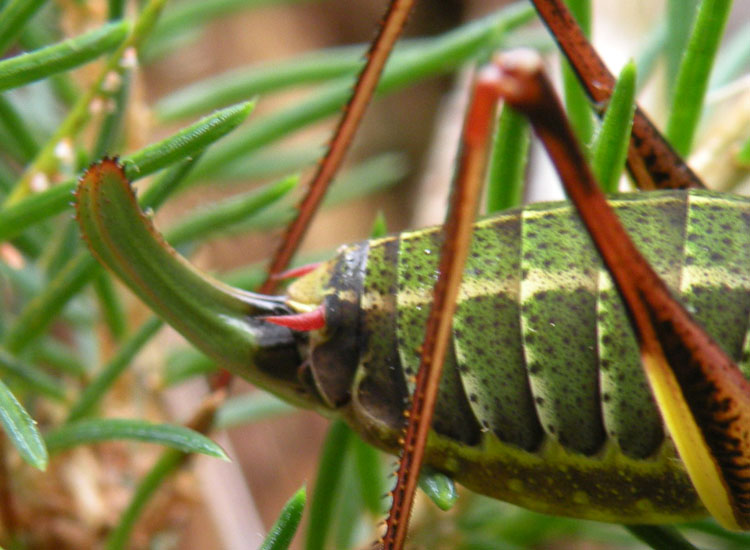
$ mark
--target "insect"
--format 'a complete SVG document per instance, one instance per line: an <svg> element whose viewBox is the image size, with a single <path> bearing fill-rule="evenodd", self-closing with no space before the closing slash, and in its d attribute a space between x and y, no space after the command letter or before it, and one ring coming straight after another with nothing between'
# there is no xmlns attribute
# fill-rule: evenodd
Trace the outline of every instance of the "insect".
<svg viewBox="0 0 750 550"><path fill-rule="evenodd" d="M497 256L518 258L520 265L501 266L529 281L533 269L555 270L555 261L561 262L560 279L546 289L530 291L512 277L495 275L486 279L516 287L515 294L484 290L486 262L468 265L477 280L474 286L465 282L464 290L477 304L499 298L521 308L522 327L505 333L523 337L523 345L506 341L492 352L524 354L527 367L499 382L472 370L467 359L486 355L496 342L461 342L461 331L471 329L480 315L469 309L457 312L454 357L447 365L434 424L436 434L427 452L431 464L473 488L541 510L622 522L670 521L698 516L703 509L661 431L659 418L649 412L641 381L620 396L616 387L638 375L617 373L611 390L596 389L595 368L571 385L569 366L576 351L590 358L594 342L576 339L581 331L581 311L594 311L596 286L587 290L578 282L600 277L593 250L580 248L583 236L569 206L545 205L495 218L475 230L475 241L482 243L510 233L514 243L536 244L535 253L525 248L511 254L512 246L496 241ZM425 319L421 311L431 299L426 293L436 268L426 260L440 243L435 230L348 247L290 289L289 300L253 295L241 295L205 285L194 272L174 270L184 285L193 289L182 301L156 288L169 282L151 266L142 271L128 258L135 230L147 253L143 265L170 265L172 261L158 241L149 241L152 228L123 205L118 218L103 214L107 204L132 205L132 196L115 162L107 160L86 175L78 197L79 218L94 253L153 305L172 300L171 310L161 312L185 334L236 372L241 372L291 401L341 411L368 439L391 450L397 449L404 401L419 359L419 339ZM650 197L622 198L617 210L634 220L628 229L649 244L683 222L668 218L651 234L637 235L644 218L643 206L670 213L688 195L683 191ZM608 327L598 344L602 352L627 326L621 306L615 304L613 318L607 322L603 311L589 320L589 339L598 327ZM707 212L725 208L722 222L730 226L730 210L742 221L744 202L725 207L726 200L695 191L689 202L705 202ZM554 240L561 235L578 234L580 238L559 257L540 252L552 243L563 248L567 241ZM606 407L608 402L633 407L631 394L645 397L632 419ZM527 410L524 426L503 412L498 402ZM662 244L650 260L674 266ZM602 451L606 431L624 451ZM247 374L249 350L256 346L255 374ZM568 351L560 365L555 364L553 343ZM610 414L616 424L602 425L598 410L603 403L605 420ZM616 346L610 351L618 360L629 356ZM705 236L684 234L684 242L700 241ZM295 333L269 325L269 321L297 329ZM575 326L564 315L564 311L576 311ZM459 377L474 390L460 391ZM719 253L709 261L717 264L726 259ZM600 304L616 295L601 292ZM209 315L199 313L200 307L212 310ZM597 491L586 488L593 478ZM742 340L743 329L731 338Z"/></svg>

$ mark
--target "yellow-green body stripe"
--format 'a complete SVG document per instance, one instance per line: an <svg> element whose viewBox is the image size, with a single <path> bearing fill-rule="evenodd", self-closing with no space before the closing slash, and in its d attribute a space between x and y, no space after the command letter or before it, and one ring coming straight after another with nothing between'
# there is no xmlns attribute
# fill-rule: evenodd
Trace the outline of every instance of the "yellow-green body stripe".
<svg viewBox="0 0 750 550"><path fill-rule="evenodd" d="M705 513L667 436L642 371L637 347L621 301L578 218L568 203L544 203L500 214L477 223L454 321L454 337L448 356L426 461L476 491L544 512L624 523L672 522L693 518ZM326 331L326 346L334 350L337 334L345 332L356 341L357 365L342 367L335 357L327 363L314 362L313 371L345 372L350 395L335 408L368 440L386 449L397 450L407 389L411 387L434 282L441 234L437 227L347 246L336 260L320 268L333 273L326 292L359 314L338 328L333 313ZM696 318L747 371L750 349L750 200L706 191L668 191L619 196L611 202L636 245ZM356 258L361 267L353 277L361 282L338 294L336 268L342 255Z"/></svg>

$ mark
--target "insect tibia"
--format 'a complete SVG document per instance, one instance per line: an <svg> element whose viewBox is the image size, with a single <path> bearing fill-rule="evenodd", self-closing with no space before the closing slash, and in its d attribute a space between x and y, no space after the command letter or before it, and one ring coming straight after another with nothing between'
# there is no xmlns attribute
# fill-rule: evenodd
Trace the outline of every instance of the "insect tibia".
<svg viewBox="0 0 750 550"><path fill-rule="evenodd" d="M606 202L585 162L562 111L539 64L528 64L504 57L497 60L499 72L498 89L507 101L527 115L553 161L567 192L609 272L625 305L638 345L646 374L664 420L696 490L709 511L726 528L746 528L748 524L748 481L746 476L750 459L749 431L750 421L750 385L730 356L698 323L671 292L631 240L620 221ZM720 246L705 246L704 250L713 250L708 268L726 259L723 248L732 243L730 238ZM700 259L690 254L685 260L693 269L699 267ZM720 215L713 211L708 217L708 226Z"/></svg>

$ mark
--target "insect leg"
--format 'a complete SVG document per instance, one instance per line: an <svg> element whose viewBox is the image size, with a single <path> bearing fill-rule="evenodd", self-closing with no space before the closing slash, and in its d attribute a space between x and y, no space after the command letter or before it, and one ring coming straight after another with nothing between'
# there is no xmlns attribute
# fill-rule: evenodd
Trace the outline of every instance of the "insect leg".
<svg viewBox="0 0 750 550"><path fill-rule="evenodd" d="M637 337L644 368L667 426L699 495L710 512L726 527L736 529L750 527L750 385L730 358L696 322L671 293L634 246L605 200L584 160L565 118L559 102L555 100L551 85L542 72L541 61L536 54L526 51L499 57L495 64L497 92L510 104L527 115L557 168L566 190L604 261L623 299Z"/></svg>
<svg viewBox="0 0 750 550"><path fill-rule="evenodd" d="M613 92L615 79L581 30L562 0L533 0L534 6L573 68L599 114L603 114L605 107ZM628 167L639 189L692 188L704 188L703 183L672 148L641 109L637 105L632 128L631 144L628 153Z"/></svg>
<svg viewBox="0 0 750 550"><path fill-rule="evenodd" d="M289 225L282 240L271 261L268 272L268 277L260 289L261 294L271 294L277 282L276 275L285 270L298 247L333 178L338 170L351 143L368 104L377 86L380 76L391 51L401 32L415 0L392 0L381 25L379 32L368 53L366 63L356 82L353 93L343 113L325 156L320 162L313 178L309 184L307 193L298 208L298 215Z"/></svg>
<svg viewBox="0 0 750 550"><path fill-rule="evenodd" d="M462 146L448 211L446 215L437 280L434 287L432 304L421 349L421 357L410 407L406 415L408 420L403 439L403 449L399 464L396 485L393 491L393 501L386 523L386 533L382 541L384 549L402 549L406 537L408 522L428 434L430 429L443 365L452 329L452 320L472 233L472 227L478 204L486 162L486 150L490 135L490 130L497 99L495 91L480 78L475 88L462 134Z"/></svg>
<svg viewBox="0 0 750 550"><path fill-rule="evenodd" d="M392 49L400 34L415 0L392 0L382 23L378 34L367 55L367 60L356 82L353 93L343 113L325 156L318 165L315 175L308 185L307 192L297 209L297 216L287 227L284 235L271 260L266 279L258 291L263 294L272 294L279 280L278 275L286 269L300 244L328 188L340 166L351 143L368 104L375 90L383 69ZM224 369L212 381L212 388L221 388L230 384L231 375Z"/></svg>

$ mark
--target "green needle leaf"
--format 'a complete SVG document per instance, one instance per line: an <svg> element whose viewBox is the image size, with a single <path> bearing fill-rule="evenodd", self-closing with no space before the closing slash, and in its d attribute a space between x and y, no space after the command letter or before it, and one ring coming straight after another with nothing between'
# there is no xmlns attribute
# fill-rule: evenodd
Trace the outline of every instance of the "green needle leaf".
<svg viewBox="0 0 750 550"><path fill-rule="evenodd" d="M213 78L203 80L179 90L161 99L155 107L155 114L163 123L196 115L258 95L276 91L293 86L316 83L354 73L361 65L366 46L324 50L286 61L267 63L231 71Z"/></svg>
<svg viewBox="0 0 750 550"><path fill-rule="evenodd" d="M283 508L278 518L269 532L259 550L285 550L289 547L301 520L306 498L306 490L302 486L287 502Z"/></svg>
<svg viewBox="0 0 750 550"><path fill-rule="evenodd" d="M43 192L31 195L15 204L4 208L0 211L0 240L5 241L17 236L24 230L40 221L59 213L69 206L75 186L75 180L70 180L53 187Z"/></svg>
<svg viewBox="0 0 750 550"><path fill-rule="evenodd" d="M42 147L32 163L27 165L21 177L10 194L5 199L5 206L15 204L33 192L32 184L37 177L52 180L59 173L60 159L55 152L59 144L71 141L82 131L90 118L92 105L95 100L107 97L108 82L111 76L121 79L130 63L123 63L123 56L129 51L137 52L139 46L144 38L154 26L166 0L148 0L140 12L132 30L109 57L92 85L78 97L65 117Z"/></svg>
<svg viewBox="0 0 750 550"><path fill-rule="evenodd" d="M156 210L179 188L185 178L193 168L202 155L202 151L186 158L162 173L158 178L151 182L147 189L140 196L139 202L143 208L148 208Z"/></svg>
<svg viewBox="0 0 750 550"><path fill-rule="evenodd" d="M79 379L86 375L87 371L86 367L83 363L81 357L69 347L61 342L50 338L48 338L39 342L31 354L31 358L36 362L40 362L60 372L74 377Z"/></svg>
<svg viewBox="0 0 750 550"><path fill-rule="evenodd" d="M27 304L7 331L4 341L9 350L17 352L25 348L39 336L55 318L64 305L94 276L101 278L110 276L99 269L93 257L87 251L81 251L76 255L69 259L48 284ZM153 208L158 206L181 181L184 176L193 166L195 156L179 164L156 181L149 190L154 192L144 194L143 203L149 205ZM116 310L115 294L111 294L102 305L108 306L104 312L116 317L122 316ZM111 326L115 326L120 322L116 320ZM114 334L124 334L115 329ZM127 346L121 349L126 350Z"/></svg>
<svg viewBox="0 0 750 550"><path fill-rule="evenodd" d="M506 105L502 109L495 134L489 169L487 193L487 213L496 212L520 205L522 197L525 169L528 158L528 151L530 143L530 131L529 124L523 115L515 111Z"/></svg>
<svg viewBox="0 0 750 550"><path fill-rule="evenodd" d="M115 20L120 19L124 16L126 0L109 0L108 5L108 9L109 11L108 16L110 20Z"/></svg>
<svg viewBox="0 0 750 550"><path fill-rule="evenodd" d="M352 447L361 496L364 505L369 512L375 516L383 513L385 509L385 500L383 496L386 491L383 480L386 476L383 475L379 451L355 436L352 440Z"/></svg>
<svg viewBox="0 0 750 550"><path fill-rule="evenodd" d="M741 166L746 168L750 166L750 138L744 142L735 156L735 161Z"/></svg>
<svg viewBox="0 0 750 550"><path fill-rule="evenodd" d="M126 37L130 29L130 24L126 22L108 24L80 36L31 52L0 61L0 91L24 85L57 73L85 64L118 46Z"/></svg>
<svg viewBox="0 0 750 550"><path fill-rule="evenodd" d="M184 347L176 350L171 350L167 356L166 363L163 373L162 385L165 387L170 387L181 383L195 376L203 375L207 375L213 372L218 368L215 362L210 358L193 348ZM221 424L221 416L225 406L230 402L237 398L231 398L219 410L217 418L217 425L222 428L227 426Z"/></svg>
<svg viewBox="0 0 750 550"><path fill-rule="evenodd" d="M105 322L113 339L117 342L121 341L127 330L127 319L123 304L121 299L115 288L114 282L108 273L99 269L94 276L93 284L99 300L99 305Z"/></svg>
<svg viewBox="0 0 750 550"><path fill-rule="evenodd" d="M156 463L140 482L128 506L119 518L119 522L109 535L105 544L105 550L121 550L125 549L134 525L151 497L166 479L182 465L185 460L186 454L169 448L162 455Z"/></svg>
<svg viewBox="0 0 750 550"><path fill-rule="evenodd" d="M694 22L697 10L701 0L667 0L665 18L665 37L664 60L666 64L666 84L669 96L673 94L674 86L690 35L691 28Z"/></svg>
<svg viewBox="0 0 750 550"><path fill-rule="evenodd" d="M45 288L26 305L13 324L6 333L3 339L4 346L12 353L18 353L24 349L48 327L62 307L87 283L98 267L95 260L89 255L82 251L65 265L53 278Z"/></svg>
<svg viewBox="0 0 750 550"><path fill-rule="evenodd" d="M235 128L246 119L255 106L255 101L248 101L223 109L203 118L166 139L146 147L121 159L121 163L125 169L126 176L132 181L149 174L204 149L209 145Z"/></svg>
<svg viewBox="0 0 750 550"><path fill-rule="evenodd" d="M163 54L186 42L185 38L193 37L197 35L196 29L200 29L213 19L227 16L233 13L267 5L291 3L297 3L303 0L187 0L189 1L170 2L168 7L147 44L145 53L147 58L155 57Z"/></svg>
<svg viewBox="0 0 750 550"><path fill-rule="evenodd" d="M132 335L122 343L115 355L84 390L76 403L72 406L67 421L76 421L90 413L98 403L101 398L111 386L120 374L128 367L135 356L143 347L158 331L162 327L163 323L159 318L153 317L148 320Z"/></svg>
<svg viewBox="0 0 750 550"><path fill-rule="evenodd" d="M292 413L298 410L294 407L270 394L263 392L253 392L228 399L218 410L215 425L216 429L223 429L245 424L256 422L260 420Z"/></svg>
<svg viewBox="0 0 750 550"><path fill-rule="evenodd" d="M567 61L562 61L563 82L566 111L576 135L583 146L584 155L588 153L588 147L591 143L595 127L593 112L587 96L574 71ZM591 0L567 0L565 1L586 36L591 36Z"/></svg>
<svg viewBox="0 0 750 550"><path fill-rule="evenodd" d="M732 4L732 0L704 0L701 4L695 20L691 36L678 73L672 101L673 106L666 129L666 136L679 154L686 156L690 151L699 121L713 63Z"/></svg>
<svg viewBox="0 0 750 550"><path fill-rule="evenodd" d="M375 239L380 238L386 236L388 232L387 227L387 222L384 214L382 210L378 210L370 232L370 238Z"/></svg>
<svg viewBox="0 0 750 550"><path fill-rule="evenodd" d="M107 550L118 550L126 548L133 527L137 521L151 497L166 479L182 465L186 462L190 455L174 449L170 448L165 450L152 468L143 478L138 485L127 508L123 512L119 519L119 522L109 535L104 546ZM202 433L208 430L213 423L218 397L215 393L211 398L204 402L204 406L195 414L189 425L195 430Z"/></svg>
<svg viewBox="0 0 750 550"><path fill-rule="evenodd" d="M122 158L121 162L125 167L128 178L134 181L186 157L196 154L234 129L248 116L254 106L254 102L246 102L216 112L202 119L190 126L163 140ZM7 240L18 235L28 227L42 220L59 213L69 206L77 181L69 180L42 192L31 195L0 211L0 240Z"/></svg>
<svg viewBox="0 0 750 550"><path fill-rule="evenodd" d="M33 419L22 406L4 383L0 380L0 421L9 439L19 452L24 460L40 470L45 470L48 462L48 455L45 445Z"/></svg>
<svg viewBox="0 0 750 550"><path fill-rule="evenodd" d="M514 4L495 14L429 40L425 40L420 47L412 47L403 52L396 52L386 67L377 90L378 95L385 95L422 79L450 71L463 62L476 56L497 44L499 39L512 29L529 21L533 16L533 12L529 6ZM195 172L195 177L207 177L231 162L261 148L293 131L338 112L350 97L352 83L350 79L342 77L319 93L291 107L256 120L254 124L209 153Z"/></svg>
<svg viewBox="0 0 750 550"><path fill-rule="evenodd" d="M59 381L40 370L33 365L25 363L21 361L4 350L0 348L0 373L4 376L11 378L25 388L39 393L56 400L61 401L65 400L65 393L62 385Z"/></svg>
<svg viewBox="0 0 750 550"><path fill-rule="evenodd" d="M310 508L309 524L306 541L306 550L321 550L326 547L327 536L331 526L333 513L343 470L342 466L351 440L355 437L353 433L343 421L337 420L332 422L325 440L319 464L315 487Z"/></svg>
<svg viewBox="0 0 750 550"><path fill-rule="evenodd" d="M234 224L240 223L260 210L277 201L294 189L300 178L294 175L255 191L244 193L226 200L212 204L194 213L164 233L166 240L175 246L199 239L204 239L209 237L213 234Z"/></svg>
<svg viewBox="0 0 750 550"><path fill-rule="evenodd" d="M0 55L4 54L23 30L27 23L33 16L44 4L47 0L11 0L5 3L0 13Z"/></svg>
<svg viewBox="0 0 750 550"><path fill-rule="evenodd" d="M183 426L167 424L157 424L143 420L131 419L103 418L83 420L63 425L46 435L45 440L48 451L52 453L78 445L124 439L160 444L183 452L203 454L225 460L230 460L220 446L204 435Z"/></svg>
<svg viewBox="0 0 750 550"><path fill-rule="evenodd" d="M592 154L592 169L595 177L606 193L617 193L618 185L627 154L635 106L636 80L636 67L634 62L630 61L621 71L599 132L595 139Z"/></svg>
<svg viewBox="0 0 750 550"><path fill-rule="evenodd" d="M41 25L29 25L24 28L22 33L19 38L20 45L27 51L36 50L52 44L56 41L56 37L52 36L50 30ZM74 104L80 93L78 86L67 74L62 73L50 76L50 86L57 99L64 105L69 107Z"/></svg>
<svg viewBox="0 0 750 550"><path fill-rule="evenodd" d="M39 146L33 133L26 121L12 102L8 99L6 95L0 95L0 122L8 132L10 138L14 140L19 150L23 156L21 157L24 162L28 162L37 153Z"/></svg>
<svg viewBox="0 0 750 550"><path fill-rule="evenodd" d="M307 145L296 148L270 148L237 160L224 168L216 171L211 181L223 180L222 182L231 183L235 180L243 182L260 180L279 177L285 174L302 171L315 163L320 158L320 151L317 145Z"/></svg>
<svg viewBox="0 0 750 550"><path fill-rule="evenodd" d="M201 0L186 0L178 3L171 4L169 9L165 11L164 15L158 26L156 35L163 33L167 34L184 29L188 29L216 18L229 15L240 10L244 10L250 7L260 7L264 5L299 3L303 0L215 0L208 2Z"/></svg>
<svg viewBox="0 0 750 550"><path fill-rule="evenodd" d="M699 550L683 537L674 527L655 525L630 525L625 528L639 539L655 550Z"/></svg>

